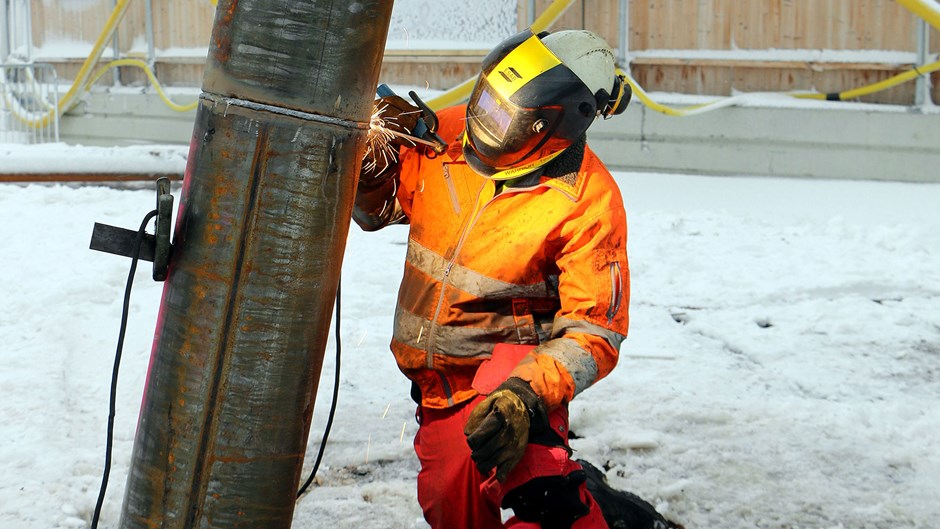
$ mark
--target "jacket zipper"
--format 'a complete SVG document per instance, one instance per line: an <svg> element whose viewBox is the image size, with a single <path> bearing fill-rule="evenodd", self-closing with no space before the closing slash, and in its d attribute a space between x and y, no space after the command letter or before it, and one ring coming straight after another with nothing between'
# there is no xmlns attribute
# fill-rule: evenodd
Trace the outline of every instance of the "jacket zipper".
<svg viewBox="0 0 940 529"><path fill-rule="evenodd" d="M493 182L485 179L478 193L477 200L474 214L463 229L453 254L443 272L441 280L441 288L436 308L427 333L427 345L426 364L429 369L433 369L433 346L435 334L434 329L442 307L445 287L450 273L455 263L469 232L485 209L499 197L533 190L544 185L544 184L522 188L512 188L495 195L484 204L480 206L480 198L488 183Z"/></svg>
<svg viewBox="0 0 940 529"><path fill-rule="evenodd" d="M451 258L448 262L443 272L441 280L441 287L436 307L430 325L428 335L426 360L428 369L433 369L433 347L435 335L434 329L443 305L443 299L449 275L454 265L462 247L471 228L479 217L483 210L489 203L480 206L480 198L488 182L484 181L483 185L478 192L477 203L475 206L475 212L463 229L459 238L453 254Z"/></svg>
<svg viewBox="0 0 940 529"><path fill-rule="evenodd" d="M469 232L487 206L497 199L498 197L534 189L543 184L525 188L515 188L510 191L506 190L499 194L494 196L481 206L480 201L483 192L490 181L486 179L478 192L475 212L464 228L459 238L453 254L443 272L441 280L441 287L437 304L427 334L427 343L426 364L428 369L433 369L433 348L435 337L436 322L442 309L445 288L450 273L455 263ZM452 389L442 373L438 374L449 403L452 403ZM449 180L449 172L445 170L445 178Z"/></svg>
<svg viewBox="0 0 940 529"><path fill-rule="evenodd" d="M619 261L614 261L609 264L611 287L611 297L607 313L607 320L608 327L612 322L614 317L619 310L620 305L622 301L622 292L621 269Z"/></svg>

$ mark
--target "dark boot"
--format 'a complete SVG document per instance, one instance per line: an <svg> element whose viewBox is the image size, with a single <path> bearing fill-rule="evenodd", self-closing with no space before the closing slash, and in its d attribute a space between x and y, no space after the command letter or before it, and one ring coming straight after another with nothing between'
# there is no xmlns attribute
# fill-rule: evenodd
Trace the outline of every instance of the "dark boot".
<svg viewBox="0 0 940 529"><path fill-rule="evenodd" d="M605 474L600 470L584 460L576 460L584 468L587 478L586 486L599 506L610 529L684 529L681 525L668 521L650 504L634 494L612 488L607 482Z"/></svg>

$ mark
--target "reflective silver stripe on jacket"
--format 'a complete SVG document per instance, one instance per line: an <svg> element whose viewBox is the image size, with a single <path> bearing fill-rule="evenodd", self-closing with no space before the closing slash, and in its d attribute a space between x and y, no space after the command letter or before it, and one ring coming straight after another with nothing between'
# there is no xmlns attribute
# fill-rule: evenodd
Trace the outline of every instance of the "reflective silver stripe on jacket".
<svg viewBox="0 0 940 529"><path fill-rule="evenodd" d="M625 335L620 334L605 327L582 320L577 320L561 317L555 319L552 334L552 338L558 338L569 332L573 332L596 335L606 340L614 349L619 351L622 343L625 339Z"/></svg>
<svg viewBox="0 0 940 529"><path fill-rule="evenodd" d="M448 276L448 283L472 296L485 299L516 298L547 298L552 297L546 284L542 282L531 285L519 285L491 278L455 263ZM449 263L444 258L412 239L408 243L407 261L418 270L431 277L440 278L444 269Z"/></svg>
<svg viewBox="0 0 940 529"><path fill-rule="evenodd" d="M592 354L580 346L575 340L568 338L557 338L539 346L536 351L552 358L559 362L570 374L575 384L574 395L578 395L585 389L591 386L597 378L598 368L595 360Z"/></svg>
<svg viewBox="0 0 940 529"><path fill-rule="evenodd" d="M603 327L581 320L575 320L567 318L556 318L553 333L553 339L539 346L537 351L556 360L568 371L575 383L575 396L592 385L598 376L598 367L596 361L591 352L584 349L575 340L563 337L567 333L581 333L599 336L607 341L614 349L619 351L620 345L626 337Z"/></svg>
<svg viewBox="0 0 940 529"><path fill-rule="evenodd" d="M473 357L490 354L495 343L520 343L516 328L511 317L508 317L509 325L492 328L486 328L450 325L446 326L434 325L435 340L432 353L460 357ZM398 307L395 314L395 323L394 336L395 340L407 346L421 350L427 350L428 339L433 323L428 319L417 316L408 311ZM535 345L534 339L531 343Z"/></svg>

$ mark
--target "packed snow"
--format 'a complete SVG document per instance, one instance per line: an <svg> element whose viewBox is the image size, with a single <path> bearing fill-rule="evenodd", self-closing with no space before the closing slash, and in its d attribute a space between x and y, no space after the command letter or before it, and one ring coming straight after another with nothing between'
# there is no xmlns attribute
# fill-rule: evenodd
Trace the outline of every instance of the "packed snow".
<svg viewBox="0 0 940 529"><path fill-rule="evenodd" d="M187 160L188 146L174 145L129 145L118 148L75 145L64 143L43 143L31 145L8 143L0 143L0 174L67 174L72 173L95 174L120 174L124 175L149 174L178 175L183 173Z"/></svg>
<svg viewBox="0 0 940 529"><path fill-rule="evenodd" d="M629 213L632 280L631 330L615 372L571 403L574 455L605 469L612 485L637 494L689 529L929 529L940 523L940 185L623 173L616 173ZM88 528L97 497L104 457L110 377L129 259L87 250L94 221L133 229L154 205L154 190L69 185L0 185L0 296L0 474L0 529ZM342 323L343 351L339 407L315 487L297 503L294 527L426 529L416 499L417 461L410 444L417 428L408 386L388 350L397 285L402 270L407 230L396 226L373 234L351 229L343 272ZM141 263L134 286L118 394L113 470L101 520L101 529L117 527L162 286L150 279L149 263ZM459 4L417 0L396 3L387 43L390 49L441 48L454 41L453 26L465 29L461 47L484 50L516 30L505 12L517 3L498 0ZM185 146L92 149L58 144L40 147L0 144L0 173L57 172L78 166L89 172L179 172L185 161ZM309 472L326 421L335 366L332 336L327 347L307 456ZM84 57L92 44L63 40L35 49L34 57ZM768 50L760 60L844 60L827 50ZM157 50L164 56L204 56L206 48ZM662 94L662 102L697 103L712 98ZM911 55L888 50L878 60L910 63ZM825 105L779 97L752 104ZM471 7L489 17L466 17L458 10ZM713 51L681 51L687 56L708 56ZM68 0L78 9L88 0Z"/></svg>
<svg viewBox="0 0 940 529"><path fill-rule="evenodd" d="M940 369L940 185L616 173L629 213L633 289L631 330L616 371L571 403L575 455L605 469L612 485L636 493L688 528L935 528L940 510ZM154 204L154 190L79 186L1 184L0 189L0 263L4 308L0 315L0 474L0 527L22 529L89 527L103 466L110 375L129 260L88 250L92 224L98 222L133 228ZM411 444L416 427L408 382L398 372L387 346L407 232L400 226L373 233L351 229L343 272L341 381L338 412L315 488L297 503L295 527L424 528L414 487L418 466ZM112 477L100 527L116 528L162 288L150 279L149 263L142 263L136 278L119 387ZM332 339L328 344L307 459L312 464L326 420L334 368Z"/></svg>

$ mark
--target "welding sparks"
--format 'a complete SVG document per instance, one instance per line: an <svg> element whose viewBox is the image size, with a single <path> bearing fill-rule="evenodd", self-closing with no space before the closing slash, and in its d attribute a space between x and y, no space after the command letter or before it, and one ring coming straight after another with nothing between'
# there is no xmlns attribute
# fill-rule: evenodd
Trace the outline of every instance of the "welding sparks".
<svg viewBox="0 0 940 529"><path fill-rule="evenodd" d="M398 161L398 146L392 142L397 138L402 138L411 146L422 144L437 147L436 143L425 140L406 133L406 128L397 120L401 115L420 114L420 109L395 115L387 115L386 111L390 104L378 100L370 120L370 126L367 141L367 150L364 159L363 172L367 174L378 174Z"/></svg>
<svg viewBox="0 0 940 529"><path fill-rule="evenodd" d="M363 172L367 174L375 174L380 173L397 161L398 148L390 143L395 136L389 128L387 118L383 118L383 113L388 106L380 107L376 106L371 117L369 132L367 138L367 148L364 158Z"/></svg>
<svg viewBox="0 0 940 529"><path fill-rule="evenodd" d="M370 126L367 141L367 149L364 159L365 164L363 170L368 174L378 174L398 161L398 147L391 142L397 137L402 136L408 136L398 132L394 128L402 129L402 125L398 121L399 116L386 115L389 105L379 100L374 108L370 121Z"/></svg>

